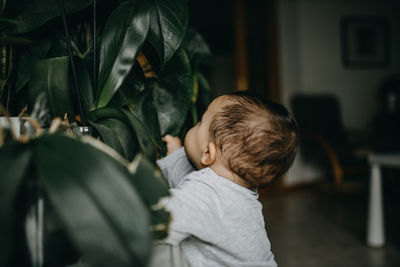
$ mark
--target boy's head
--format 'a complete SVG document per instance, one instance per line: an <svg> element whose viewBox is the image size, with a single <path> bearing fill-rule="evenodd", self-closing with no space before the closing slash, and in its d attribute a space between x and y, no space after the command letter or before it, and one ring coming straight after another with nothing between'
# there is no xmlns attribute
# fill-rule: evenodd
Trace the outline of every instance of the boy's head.
<svg viewBox="0 0 400 267"><path fill-rule="evenodd" d="M291 114L280 104L270 101L262 101L257 98L246 93L235 93L216 98L209 106L201 121L188 132L185 139L185 149L192 162L200 169L210 165L208 157L209 150L216 149L226 167L248 183L249 187L256 188L267 184L287 171L294 159L296 153L298 133L297 123Z"/></svg>

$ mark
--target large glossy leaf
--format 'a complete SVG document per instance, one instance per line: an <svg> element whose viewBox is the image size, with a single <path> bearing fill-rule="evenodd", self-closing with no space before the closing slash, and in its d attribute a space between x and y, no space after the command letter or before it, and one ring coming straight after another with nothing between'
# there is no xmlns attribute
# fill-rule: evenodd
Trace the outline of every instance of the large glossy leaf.
<svg viewBox="0 0 400 267"><path fill-rule="evenodd" d="M53 115L56 116L63 117L66 112L70 118L74 118L74 105L70 93L68 76L69 70L69 61L68 57L58 57L56 58L51 58L40 60L36 62L32 71L30 85L30 102L33 103L38 95L42 92L46 92L48 96L49 102Z"/></svg>
<svg viewBox="0 0 400 267"><path fill-rule="evenodd" d="M16 81L15 82L15 91L17 92L30 80L33 67L36 61L42 58L47 52L50 48L51 42L46 39L45 41L35 44L29 46L25 46L23 49L19 49L16 57L15 64Z"/></svg>
<svg viewBox="0 0 400 267"><path fill-rule="evenodd" d="M133 183L151 212L151 216L153 228L153 236L157 239L165 238L167 234L167 231L170 218L169 214L162 205L157 205L159 200L164 197L169 196L168 186L165 179L155 173L154 165L145 158L138 154L130 165L130 170L133 175L132 178Z"/></svg>
<svg viewBox="0 0 400 267"><path fill-rule="evenodd" d="M168 184L167 184L165 179L159 175L155 173L155 168L153 164L140 154L138 154L133 161L130 166L134 166L134 168L130 169L131 173L134 174L132 181L136 188L140 193L145 203L150 207L156 204L159 200L159 199L164 197L169 196Z"/></svg>
<svg viewBox="0 0 400 267"><path fill-rule="evenodd" d="M84 63L84 59L78 59L74 62L76 62L76 69L77 73L80 92L81 96L82 104L84 110L83 111L85 114L89 112L89 110L93 107L94 101L92 82L89 73L85 64Z"/></svg>
<svg viewBox="0 0 400 267"><path fill-rule="evenodd" d="M98 131L103 141L114 149L123 156L127 160L131 161L139 148L136 138L129 126L124 122L120 120L113 118L107 118L109 119L100 120L97 122L90 122L93 127Z"/></svg>
<svg viewBox="0 0 400 267"><path fill-rule="evenodd" d="M130 106L131 110L138 118L138 119L144 123L149 131L151 137L155 142L157 144L159 149L163 150L164 145L162 139L158 117L157 109L155 107L153 99L153 83L149 84L146 84L146 90L136 96L136 98L130 100Z"/></svg>
<svg viewBox="0 0 400 267"><path fill-rule="evenodd" d="M53 32L51 36L51 48L48 52L46 56L46 58L69 56L65 33L60 31L61 32ZM72 52L75 53L74 49ZM73 40L71 40L72 44ZM71 39L73 39L72 36Z"/></svg>
<svg viewBox="0 0 400 267"><path fill-rule="evenodd" d="M212 89L208 81L204 75L199 72L195 74L198 85L198 92L196 104L197 104L197 110L199 113L199 115L203 115L201 114L204 113L208 106L211 102L213 98Z"/></svg>
<svg viewBox="0 0 400 267"><path fill-rule="evenodd" d="M38 173L52 204L64 223L73 241L91 266L109 267L136 266L145 266L150 252L151 242L149 228L150 221L148 212L137 192L130 182L130 175L126 167L103 152L88 144L84 144L69 137L58 135L42 136L36 143L35 160Z"/></svg>
<svg viewBox="0 0 400 267"><path fill-rule="evenodd" d="M156 141L152 139L150 135L147 127L133 114L127 110L120 108L103 108L92 111L89 115L89 120L96 123L99 121L112 118L117 119L123 122L129 126L131 130L131 134L136 136L139 143L141 149L145 156L155 162L156 156L156 151L154 145Z"/></svg>
<svg viewBox="0 0 400 267"><path fill-rule="evenodd" d="M135 102L140 96L144 91L146 89L143 75L141 75L134 68L131 72L127 77L125 81L121 86L117 93L114 95L109 104L109 106L114 107L123 107Z"/></svg>
<svg viewBox="0 0 400 267"><path fill-rule="evenodd" d="M10 31L12 33L16 33L20 34L32 31L38 28L50 20L56 17L60 16L59 1L53 0L38 0L34 1L28 0L20 0L16 1L14 0L12 1L7 1L7 7L11 16L13 17L8 17L18 21ZM64 5L66 14L74 13L81 10L86 7L93 3L93 0L65 0ZM9 15L5 15L6 17Z"/></svg>
<svg viewBox="0 0 400 267"><path fill-rule="evenodd" d="M129 104L133 113L146 125L150 132L152 138L163 152L164 146L160 138L166 134L178 135L186 118L193 95L193 82L190 65L186 54L183 50L179 50L166 66L157 79L151 79L143 80L136 78L136 83L130 83L128 87L124 85L121 92L125 96L130 96L124 99L120 96L113 101L114 104Z"/></svg>
<svg viewBox="0 0 400 267"><path fill-rule="evenodd" d="M110 106L119 107L129 106L131 110L146 126L152 139L154 140L158 148L164 149L164 146L161 137L160 129L158 120L157 111L153 103L153 92L152 88L140 72L142 71L140 70L135 71L135 68L129 75L124 83L118 92L113 98L110 103Z"/></svg>
<svg viewBox="0 0 400 267"><path fill-rule="evenodd" d="M99 81L96 105L97 108L105 107L119 88L129 73L135 61L136 55L143 44L147 36L149 27L149 13L147 1L133 1L123 3L112 13L105 26L100 49Z"/></svg>
<svg viewBox="0 0 400 267"><path fill-rule="evenodd" d="M1 0L0 3L0 18L2 16L6 5L6 0Z"/></svg>
<svg viewBox="0 0 400 267"><path fill-rule="evenodd" d="M0 148L0 237L0 266L9 266L7 263L9 260L11 250L16 240L14 233L16 214L17 211L16 206L17 194L23 180L28 170L30 159L31 161L31 155L27 145L18 144L17 142Z"/></svg>
<svg viewBox="0 0 400 267"><path fill-rule="evenodd" d="M156 153L156 147L159 151L161 149L159 145L162 141L153 139L151 135L149 135L149 131L145 123L147 122L143 122L138 119L137 115L127 110L121 108L121 112L125 115L128 120L129 123L134 130L135 128L135 132L137 136L138 140L141 145L142 149L142 151L147 158L153 161L155 161L157 156Z"/></svg>
<svg viewBox="0 0 400 267"><path fill-rule="evenodd" d="M31 40L26 38L13 36L7 35L6 33L2 32L1 31L1 25L0 28L0 45L26 45L31 44L34 42Z"/></svg>
<svg viewBox="0 0 400 267"><path fill-rule="evenodd" d="M131 181L150 212L152 225L151 226L154 239L160 239L165 238L168 233L168 227L170 220L170 213L165 208L165 206L159 203L160 199L169 196L169 191L167 182L161 175L159 171L155 169L155 164L150 162L142 153L137 153L133 161L129 163L124 159L116 155L113 150L110 149L98 140L85 135L82 140L83 141L89 143L100 149L115 158L126 166L131 174Z"/></svg>
<svg viewBox="0 0 400 267"><path fill-rule="evenodd" d="M148 40L156 50L159 56L162 66L171 59L172 56L179 47L184 37L188 24L188 11L187 0L148 0L152 5L150 20L150 26Z"/></svg>
<svg viewBox="0 0 400 267"><path fill-rule="evenodd" d="M192 67L193 72L197 72L199 65L211 65L213 62L211 51L208 45L203 38L198 32L191 28L187 30L183 44L183 46L187 54Z"/></svg>
<svg viewBox="0 0 400 267"><path fill-rule="evenodd" d="M158 119L160 126L161 135L171 134L177 136L183 124L189 109L193 92L193 82L190 65L186 54L183 50L179 50L176 54L166 66L164 71L160 73L159 78L153 85L153 92L154 104L157 110Z"/></svg>
<svg viewBox="0 0 400 267"><path fill-rule="evenodd" d="M211 50L207 43L201 35L201 34L194 29L191 28L187 30L184 41L183 42L183 46L185 50L188 55L190 62L203 63L209 65L212 61L212 57Z"/></svg>

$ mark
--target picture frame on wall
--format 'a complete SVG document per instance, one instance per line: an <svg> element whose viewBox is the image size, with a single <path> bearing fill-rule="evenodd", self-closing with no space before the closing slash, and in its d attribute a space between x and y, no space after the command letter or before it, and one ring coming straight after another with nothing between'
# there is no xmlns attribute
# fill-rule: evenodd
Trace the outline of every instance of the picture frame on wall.
<svg viewBox="0 0 400 267"><path fill-rule="evenodd" d="M343 16L341 19L341 36L342 62L345 67L350 68L386 68L390 66L390 39L389 22L386 17L370 16Z"/></svg>

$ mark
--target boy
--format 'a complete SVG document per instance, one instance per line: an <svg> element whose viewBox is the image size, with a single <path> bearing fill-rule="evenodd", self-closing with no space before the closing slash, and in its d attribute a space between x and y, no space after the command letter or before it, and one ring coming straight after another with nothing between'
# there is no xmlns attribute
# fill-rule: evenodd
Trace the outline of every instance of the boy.
<svg viewBox="0 0 400 267"><path fill-rule="evenodd" d="M184 148L180 148L181 144L178 138L167 135L163 138L167 144L168 156L156 162L171 186L171 197L163 201L172 214L172 221L170 225L169 235L164 242L174 246L180 245L185 266L241 266L245 267L260 266L277 266L272 253L265 229L261 205L258 200L257 188L267 185L286 171L294 160L297 144L297 125L294 119L282 105L270 101L265 103L254 97L244 93L237 93L216 98L208 107L200 122L187 133L184 142ZM192 164L196 167L197 171L193 169Z"/></svg>

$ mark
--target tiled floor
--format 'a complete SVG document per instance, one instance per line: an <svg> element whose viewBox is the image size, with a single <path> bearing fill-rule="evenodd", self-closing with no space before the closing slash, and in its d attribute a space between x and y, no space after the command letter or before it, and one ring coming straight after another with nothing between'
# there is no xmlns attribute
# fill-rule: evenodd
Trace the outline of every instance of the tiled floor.
<svg viewBox="0 0 400 267"><path fill-rule="evenodd" d="M344 192L338 194L329 189L318 186L310 186L267 195L262 200L267 231L272 245L272 249L279 267L376 267L387 266L400 267L400 189L399 182L385 184L385 203L386 235L387 243L384 248L371 248L365 245L366 233L367 199L367 184L363 182L345 188Z"/></svg>

